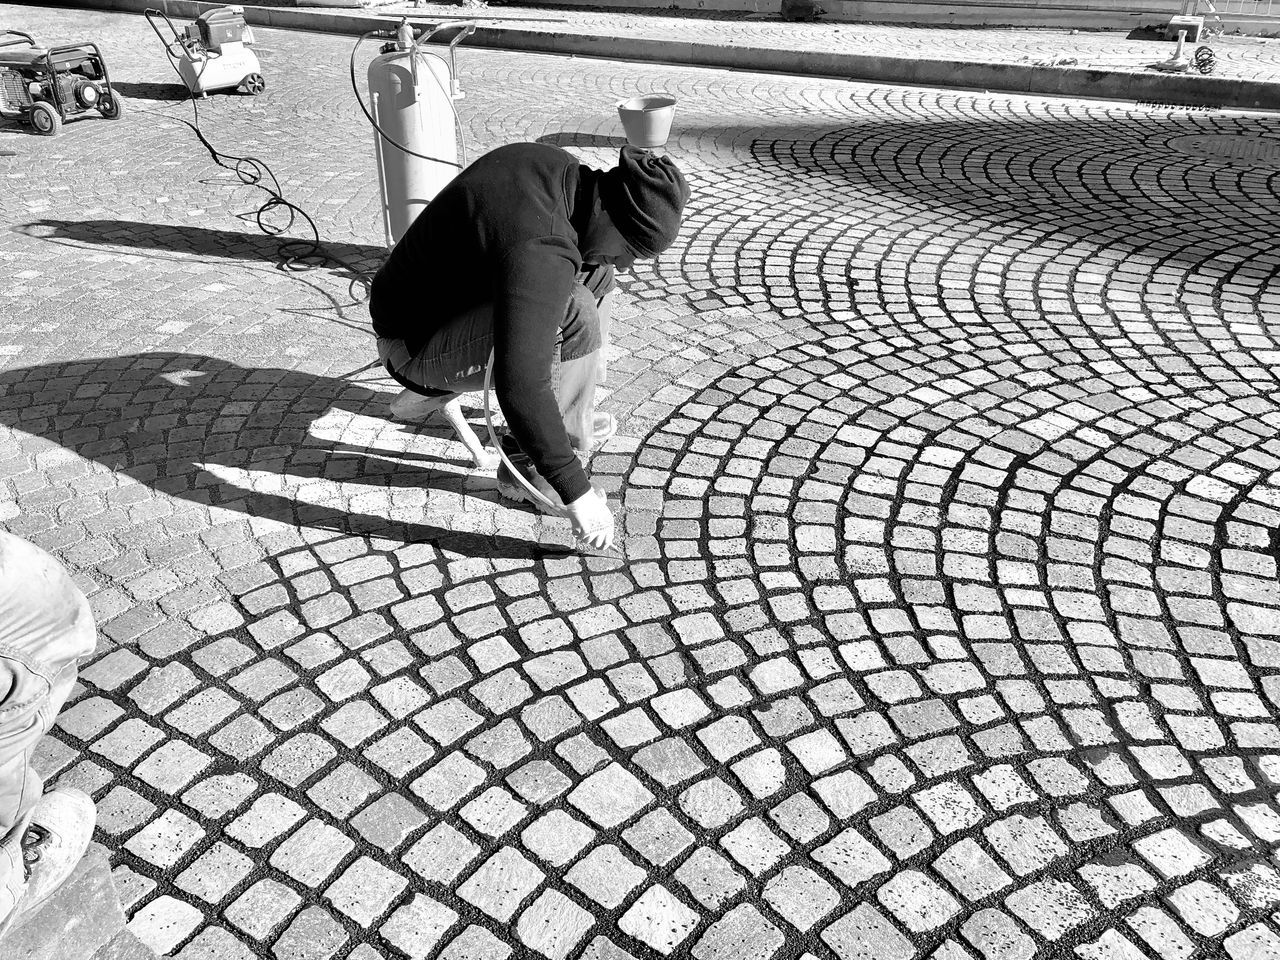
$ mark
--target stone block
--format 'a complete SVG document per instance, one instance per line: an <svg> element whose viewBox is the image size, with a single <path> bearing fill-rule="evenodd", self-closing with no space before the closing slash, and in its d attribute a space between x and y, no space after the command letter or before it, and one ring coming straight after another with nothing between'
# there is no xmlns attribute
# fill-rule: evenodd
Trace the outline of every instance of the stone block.
<svg viewBox="0 0 1280 960"><path fill-rule="evenodd" d="M36 911L19 921L7 935L3 944L5 960L89 960L124 929L125 919L113 881L106 850L98 844L92 844L69 879Z"/></svg>
<svg viewBox="0 0 1280 960"><path fill-rule="evenodd" d="M126 928L116 934L110 941L93 954L92 960L159 960L158 955Z"/></svg>
<svg viewBox="0 0 1280 960"><path fill-rule="evenodd" d="M1203 30L1204 22L1204 16L1178 15L1170 18L1163 31L1164 38L1176 42L1179 31L1186 31L1186 43L1198 43Z"/></svg>

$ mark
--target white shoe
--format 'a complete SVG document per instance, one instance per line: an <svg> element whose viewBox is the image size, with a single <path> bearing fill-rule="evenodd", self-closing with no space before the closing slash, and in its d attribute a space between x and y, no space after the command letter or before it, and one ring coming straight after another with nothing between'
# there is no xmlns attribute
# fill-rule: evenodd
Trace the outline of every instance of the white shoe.
<svg viewBox="0 0 1280 960"><path fill-rule="evenodd" d="M596 411L593 415L593 425L592 448L595 449L599 447L616 434L618 427L616 419L611 413Z"/></svg>
<svg viewBox="0 0 1280 960"><path fill-rule="evenodd" d="M425 396L417 392L404 388L390 404L390 413L394 419L402 421L419 421L441 410L456 394L449 394L438 396Z"/></svg>
<svg viewBox="0 0 1280 960"><path fill-rule="evenodd" d="M42 796L35 806L28 826L20 842L27 878L26 889L9 916L0 921L0 938L22 917L37 911L62 885L71 875L82 858L91 840L96 820L96 810L89 796L75 788L57 788Z"/></svg>

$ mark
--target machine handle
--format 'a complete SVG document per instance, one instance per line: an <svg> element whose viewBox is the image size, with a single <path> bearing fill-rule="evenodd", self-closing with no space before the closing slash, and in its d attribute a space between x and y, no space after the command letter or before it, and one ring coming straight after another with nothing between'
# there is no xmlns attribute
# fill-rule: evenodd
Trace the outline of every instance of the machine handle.
<svg viewBox="0 0 1280 960"><path fill-rule="evenodd" d="M156 18L162 18L168 26L175 40L179 39L179 33L169 17L165 12L152 8L148 8L143 11L145 17L162 42L167 44L156 23Z"/></svg>
<svg viewBox="0 0 1280 960"><path fill-rule="evenodd" d="M14 45L25 42L35 48L36 42L32 36L24 32L15 30L0 31L0 47ZM3 39L11 36L18 39Z"/></svg>
<svg viewBox="0 0 1280 960"><path fill-rule="evenodd" d="M459 44L462 40L476 32L477 26L476 21L459 21L440 24L429 31L425 31L417 43L424 44L437 35L447 30L454 29L460 31L453 39L449 41L448 45L451 50Z"/></svg>
<svg viewBox="0 0 1280 960"><path fill-rule="evenodd" d="M456 47L461 41L475 32L477 28L476 21L454 21L423 28L422 34L414 44L415 53L426 52L423 48L433 38L444 31L453 29L458 31L448 44L450 83L451 88L446 94L452 99L461 99L464 95L461 89L457 74L456 57ZM415 86L417 81L415 56L413 65Z"/></svg>
<svg viewBox="0 0 1280 960"><path fill-rule="evenodd" d="M48 48L48 52L50 56L54 55L77 52L82 53L92 52L100 56L100 52L95 44L88 42L62 45Z"/></svg>
<svg viewBox="0 0 1280 960"><path fill-rule="evenodd" d="M64 55L75 54L81 57L93 56L102 70L103 79L109 86L110 82L105 61L96 43L90 42L77 43L56 46L46 49L46 61L51 71L64 64L71 62L71 58Z"/></svg>
<svg viewBox="0 0 1280 960"><path fill-rule="evenodd" d="M202 56L201 52L188 45L183 36L179 33L166 12L152 8L147 8L144 12L144 16L163 45L167 55L172 60L177 60L178 56L173 51L173 47L177 45L192 59ZM155 22L157 17L162 18L169 28L173 38L172 40L166 40Z"/></svg>

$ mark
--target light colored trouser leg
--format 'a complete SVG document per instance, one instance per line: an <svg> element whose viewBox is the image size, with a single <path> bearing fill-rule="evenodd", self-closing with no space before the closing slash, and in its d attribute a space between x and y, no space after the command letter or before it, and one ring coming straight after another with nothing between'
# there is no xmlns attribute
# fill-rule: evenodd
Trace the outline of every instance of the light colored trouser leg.
<svg viewBox="0 0 1280 960"><path fill-rule="evenodd" d="M590 452L592 444L596 389L604 357L603 344L608 331L608 317L602 308L609 302L609 293L599 303L588 288L580 284L575 286L567 312L565 333L566 339L557 349L557 362L554 366L553 383L559 410L571 446L580 453ZM584 343L598 344L597 350L583 351Z"/></svg>
<svg viewBox="0 0 1280 960"><path fill-rule="evenodd" d="M29 764L40 739L52 725L76 680L76 661L94 650L97 634L86 599L55 559L33 545L0 531L0 923L9 913L25 887L20 840L31 812L43 791L43 780Z"/></svg>
<svg viewBox="0 0 1280 960"><path fill-rule="evenodd" d="M579 453L590 452L593 435L594 404L599 366L600 352L594 352L580 358L561 362L557 366L554 380L556 397L563 423L571 445Z"/></svg>
<svg viewBox="0 0 1280 960"><path fill-rule="evenodd" d="M5 759L0 769L0 800L4 805L0 810L0 820L5 822L9 829L0 839L0 927L24 894L27 885L20 841L25 831L32 812L43 791L43 780L30 765L30 759L41 736L49 729L74 685L77 673L76 665L73 660L56 676L49 694L32 710L31 725L26 729L11 730L0 722L0 743ZM0 655L0 677L13 665ZM17 753L11 749L20 740Z"/></svg>
<svg viewBox="0 0 1280 960"><path fill-rule="evenodd" d="M0 929L4 928L5 922L23 896L27 887L20 841L26 827L25 821L16 826L0 839Z"/></svg>
<svg viewBox="0 0 1280 960"><path fill-rule="evenodd" d="M598 353L596 381L599 386L607 383L607 358L609 347L613 305L616 295L616 288L611 288L598 304L597 308L601 345Z"/></svg>

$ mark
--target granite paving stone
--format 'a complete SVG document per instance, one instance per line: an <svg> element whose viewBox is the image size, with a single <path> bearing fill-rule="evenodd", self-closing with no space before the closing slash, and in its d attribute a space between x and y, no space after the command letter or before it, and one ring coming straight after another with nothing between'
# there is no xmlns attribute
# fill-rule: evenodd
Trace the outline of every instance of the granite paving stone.
<svg viewBox="0 0 1280 960"><path fill-rule="evenodd" d="M698 914L689 908L663 885L656 884L646 890L622 916L618 922L619 929L640 941L660 954L668 955L692 933L699 921Z"/></svg>
<svg viewBox="0 0 1280 960"><path fill-rule="evenodd" d="M368 857L360 857L325 889L325 897L342 913L364 927L369 928L376 919L386 911L392 902L406 886L408 881L401 873L389 870Z"/></svg>
<svg viewBox="0 0 1280 960"><path fill-rule="evenodd" d="M447 823L438 823L413 844L403 856L404 862L426 880L448 883L456 878L480 852L481 848Z"/></svg>
<svg viewBox="0 0 1280 960"><path fill-rule="evenodd" d="M616 907L622 903L629 893L645 880L647 873L643 867L638 866L617 847L611 844L603 844L594 848L571 867L565 875L565 879L588 897L608 909Z"/></svg>
<svg viewBox="0 0 1280 960"><path fill-rule="evenodd" d="M323 882L337 869L338 865L354 847L354 842L343 833L326 823L311 818L277 847L270 859L271 865L299 882L313 887Z"/></svg>
<svg viewBox="0 0 1280 960"><path fill-rule="evenodd" d="M541 884L546 875L517 850L508 847L500 850L481 865L458 889L458 895L484 913L501 922L510 919L525 898Z"/></svg>
<svg viewBox="0 0 1280 960"><path fill-rule="evenodd" d="M329 960L349 939L339 922L320 907L310 906L299 913L276 941L272 949L273 955L281 960Z"/></svg>
<svg viewBox="0 0 1280 960"><path fill-rule="evenodd" d="M552 960L566 960L594 924L593 915L556 890L546 890L528 907L521 913L516 925L516 937L527 947Z"/></svg>
<svg viewBox="0 0 1280 960"><path fill-rule="evenodd" d="M228 922L259 940L269 940L269 935L301 902L300 896L287 886L271 879L264 879L255 883L234 900L226 909L225 916Z"/></svg>

